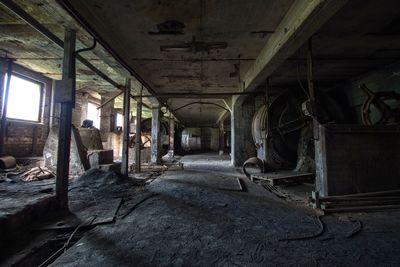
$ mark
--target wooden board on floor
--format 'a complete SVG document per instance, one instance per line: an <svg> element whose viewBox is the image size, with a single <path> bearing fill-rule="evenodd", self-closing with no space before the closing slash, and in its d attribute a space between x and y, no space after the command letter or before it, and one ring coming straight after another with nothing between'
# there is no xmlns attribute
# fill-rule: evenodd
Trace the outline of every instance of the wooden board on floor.
<svg viewBox="0 0 400 267"><path fill-rule="evenodd" d="M281 172L267 173L253 174L251 175L251 179L252 181L259 180L264 180L268 182L273 186L282 185L293 183L312 182L313 182L315 178L315 174L313 173L304 173L292 171L288 172Z"/></svg>

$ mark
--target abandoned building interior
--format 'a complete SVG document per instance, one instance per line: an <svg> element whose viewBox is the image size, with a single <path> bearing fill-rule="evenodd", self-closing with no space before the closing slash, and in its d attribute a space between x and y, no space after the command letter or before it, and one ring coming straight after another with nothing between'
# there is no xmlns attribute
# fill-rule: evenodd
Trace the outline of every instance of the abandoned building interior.
<svg viewBox="0 0 400 267"><path fill-rule="evenodd" d="M400 2L395 0L86 0L0 0L0 266L400 266Z"/></svg>

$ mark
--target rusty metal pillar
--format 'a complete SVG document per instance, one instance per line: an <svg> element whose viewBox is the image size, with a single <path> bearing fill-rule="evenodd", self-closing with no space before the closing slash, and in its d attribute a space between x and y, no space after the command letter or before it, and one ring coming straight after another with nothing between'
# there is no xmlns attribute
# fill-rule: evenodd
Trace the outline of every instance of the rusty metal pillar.
<svg viewBox="0 0 400 267"><path fill-rule="evenodd" d="M4 140L6 135L7 113L8 99L9 91L11 80L13 64L13 60L11 59L7 59L7 70L6 75L7 73L6 81L5 83L2 91L4 99L3 102L1 115L0 134L0 156L4 156Z"/></svg>
<svg viewBox="0 0 400 267"><path fill-rule="evenodd" d="M139 96L137 99L137 103L136 126L135 155L135 172L140 174L141 170L141 132L142 126L141 128L142 110L142 98L143 86L142 84L139 90Z"/></svg>
<svg viewBox="0 0 400 267"><path fill-rule="evenodd" d="M56 180L56 195L60 209L68 209L68 183L69 173L70 151L71 138L72 118L72 113L75 103L75 85L76 81L75 72L75 51L76 31L69 29L65 30L64 49L64 53L62 74L62 78L61 82L58 82L56 103L57 102L61 103L60 116L59 138L58 143L57 163Z"/></svg>
<svg viewBox="0 0 400 267"><path fill-rule="evenodd" d="M128 77L126 80L124 91L123 110L124 115L123 136L122 162L121 165L121 174L125 176L128 176L129 158L129 145L130 123L130 97L131 85L131 81Z"/></svg>

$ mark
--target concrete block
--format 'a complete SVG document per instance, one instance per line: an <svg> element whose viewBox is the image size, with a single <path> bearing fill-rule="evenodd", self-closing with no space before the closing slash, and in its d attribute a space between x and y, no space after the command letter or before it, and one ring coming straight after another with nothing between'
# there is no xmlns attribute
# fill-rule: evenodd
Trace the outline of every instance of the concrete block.
<svg viewBox="0 0 400 267"><path fill-rule="evenodd" d="M83 174L90 167L89 162L86 156L87 152L85 148L82 144L79 133L74 127L71 134L71 141L69 171L69 176L79 176ZM48 137L43 151L43 155L45 162L45 167L46 167L55 172L57 168L57 162L58 140L58 127L53 127L50 132Z"/></svg>
<svg viewBox="0 0 400 267"><path fill-rule="evenodd" d="M94 128L79 128L79 133L80 133L83 145L90 151L93 150L102 150L103 146L101 140L100 132L98 129Z"/></svg>
<svg viewBox="0 0 400 267"><path fill-rule="evenodd" d="M113 171L119 174L121 174L121 162L115 162L117 163L106 164L102 164L98 166L98 169L105 171Z"/></svg>
<svg viewBox="0 0 400 267"><path fill-rule="evenodd" d="M105 164L112 164L113 162L113 150L93 150L88 152L88 156L91 168L98 168L100 165Z"/></svg>

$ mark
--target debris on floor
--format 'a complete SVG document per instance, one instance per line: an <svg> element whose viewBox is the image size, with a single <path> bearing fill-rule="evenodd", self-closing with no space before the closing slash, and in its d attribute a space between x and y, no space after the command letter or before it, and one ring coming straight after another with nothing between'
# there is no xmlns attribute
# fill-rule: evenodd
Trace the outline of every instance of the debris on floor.
<svg viewBox="0 0 400 267"><path fill-rule="evenodd" d="M326 213L347 212L358 212L377 211L393 209L400 209L400 190L391 190L387 191L383 191L364 193L323 197L319 196L319 193L313 191L310 200L312 206L317 209L320 209Z"/></svg>
<svg viewBox="0 0 400 267"><path fill-rule="evenodd" d="M52 178L56 176L54 172L45 167L36 167L20 175L24 178L21 179L26 182L36 181L39 180L43 180Z"/></svg>
<svg viewBox="0 0 400 267"><path fill-rule="evenodd" d="M40 160L33 159L25 160L21 162L16 163L18 161L13 157L3 157L2 159L6 158L4 163L0 164L3 167L11 167L9 168L0 168L0 182L15 182L21 178L23 177L24 173L28 172L28 170L36 170L40 164ZM38 176L41 178L44 176ZM14 161L15 159L15 164L14 165ZM39 179L34 179L37 180L41 180ZM32 180L28 180L26 181L30 181Z"/></svg>

